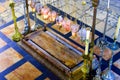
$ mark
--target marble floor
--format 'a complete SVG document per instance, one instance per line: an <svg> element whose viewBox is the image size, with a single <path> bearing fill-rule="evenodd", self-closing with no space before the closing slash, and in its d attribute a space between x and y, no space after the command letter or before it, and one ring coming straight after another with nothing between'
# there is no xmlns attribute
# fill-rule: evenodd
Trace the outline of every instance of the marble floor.
<svg viewBox="0 0 120 80"><path fill-rule="evenodd" d="M12 25L11 22L12 18L11 14L11 10L9 6L9 0L0 0L0 63L0 80L59 80L57 76L56 76L44 66L36 61L36 60L20 47L17 43L12 41L11 38L11 37L14 33L13 23ZM87 4L83 7L81 4L81 1L83 0L40 0L42 4L44 4L48 3L56 7L66 13L74 17L90 26L92 25L93 12L93 8L91 4L91 0L86 0ZM106 33L106 36L110 37L112 40L114 36L114 34L118 20L118 18L120 15L120 4L119 6L120 1L118 0L111 0L110 5L110 7L108 21ZM100 2L97 11L96 30L102 33L104 29L107 11L106 9L107 5L107 0L100 0ZM114 52L116 53L114 57L112 70L116 77L116 79L114 80L120 80L120 49ZM23 0L14 0L16 4L15 5L16 18L17 16L18 18L22 16L24 11L23 10L23 4L21 1ZM24 25L24 22L22 18L18 23L18 26L22 32L23 28L22 26L21 28L21 24ZM120 44L120 30L119 33L117 40ZM33 20L30 20L32 26L33 23ZM86 15L85 19L82 18ZM9 23L11 25L5 25ZM30 10L31 12L31 8L29 8ZM108 58L107 62L109 60ZM32 73L30 74L29 74L30 72ZM6 26L8 27L3 27ZM32 72L30 71L34 71ZM29 79L28 77L29 75Z"/></svg>

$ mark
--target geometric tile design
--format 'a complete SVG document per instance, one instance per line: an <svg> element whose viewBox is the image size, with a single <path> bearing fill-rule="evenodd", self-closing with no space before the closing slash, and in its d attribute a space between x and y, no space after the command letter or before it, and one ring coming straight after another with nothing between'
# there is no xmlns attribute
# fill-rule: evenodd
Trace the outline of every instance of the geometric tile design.
<svg viewBox="0 0 120 80"><path fill-rule="evenodd" d="M113 63L119 70L120 68L120 59L117 60L117 61Z"/></svg>
<svg viewBox="0 0 120 80"><path fill-rule="evenodd" d="M43 73L41 72L36 68L29 62L27 62L25 63L19 67L15 70L6 75L5 78L8 80L34 80Z"/></svg>
<svg viewBox="0 0 120 80"><path fill-rule="evenodd" d="M97 17L96 15L97 19L102 20L106 18L106 12L102 10L97 9ZM87 11L85 12L87 13L92 16L93 16L93 8L92 8Z"/></svg>
<svg viewBox="0 0 120 80"><path fill-rule="evenodd" d="M4 28L1 30L0 31L6 35L7 37L11 38L15 32L14 28L14 24L13 24L9 26ZM20 26L19 28L21 28Z"/></svg>
<svg viewBox="0 0 120 80"><path fill-rule="evenodd" d="M101 22L96 25L96 30L100 31L102 34L105 26L105 22ZM107 30L111 27L108 25L107 24L106 31L107 33Z"/></svg>
<svg viewBox="0 0 120 80"><path fill-rule="evenodd" d="M4 28L1 30L0 31L4 34L11 39L11 38L13 35L14 34L15 34L14 24L13 24L9 25L9 26ZM17 25L20 32L22 32L24 28L24 20L21 20L17 22ZM33 21L31 20L29 21L31 22L30 25L33 25Z"/></svg>
<svg viewBox="0 0 120 80"><path fill-rule="evenodd" d="M77 9L68 4L59 9L69 14L72 12L76 11ZM71 10L70 11L70 9L71 9Z"/></svg>
<svg viewBox="0 0 120 80"><path fill-rule="evenodd" d="M4 71L6 69L14 64L23 58L21 55L12 48L10 48L6 50L1 53L0 54L0 72Z"/></svg>
<svg viewBox="0 0 120 80"><path fill-rule="evenodd" d="M112 70L111 71L115 77L115 80L120 80L120 76L117 74ZM102 74L104 74L108 69L107 67L103 72Z"/></svg>
<svg viewBox="0 0 120 80"><path fill-rule="evenodd" d="M115 80L120 80L120 76L113 71L112 71L115 76Z"/></svg>
<svg viewBox="0 0 120 80"><path fill-rule="evenodd" d="M109 48L105 48L103 55L103 59L108 60L111 58L111 50ZM94 48L94 53L99 56L100 56L100 48L96 46Z"/></svg>
<svg viewBox="0 0 120 80"><path fill-rule="evenodd" d="M6 42L1 39L3 38L0 38L0 48L4 47L7 43Z"/></svg>
<svg viewBox="0 0 120 80"><path fill-rule="evenodd" d="M83 17L79 17L79 20L84 22L85 23L90 26L92 26L93 18L92 16L86 13L86 14L83 15ZM99 19L96 19L96 24L97 24L101 21Z"/></svg>

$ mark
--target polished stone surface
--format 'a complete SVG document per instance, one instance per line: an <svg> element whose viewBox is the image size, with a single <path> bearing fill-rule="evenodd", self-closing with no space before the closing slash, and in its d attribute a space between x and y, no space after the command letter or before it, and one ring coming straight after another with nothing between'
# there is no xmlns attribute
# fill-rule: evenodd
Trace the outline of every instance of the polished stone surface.
<svg viewBox="0 0 120 80"><path fill-rule="evenodd" d="M10 48L6 50L1 53L0 54L0 72L2 72L7 69L7 68L11 66L23 58L21 55L12 48Z"/></svg>
<svg viewBox="0 0 120 80"><path fill-rule="evenodd" d="M10 73L5 76L6 79L9 80L34 80L35 79L43 73L36 68L29 62L27 62L25 63Z"/></svg>

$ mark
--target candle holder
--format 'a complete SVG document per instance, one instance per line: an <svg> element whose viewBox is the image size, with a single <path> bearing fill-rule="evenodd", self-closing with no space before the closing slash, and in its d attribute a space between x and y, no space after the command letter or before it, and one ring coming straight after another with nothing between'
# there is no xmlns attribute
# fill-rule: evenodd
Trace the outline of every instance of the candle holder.
<svg viewBox="0 0 120 80"><path fill-rule="evenodd" d="M112 50L114 51L115 50L119 49L119 45L117 44L117 40L118 39L114 38L114 42L110 44L109 45L108 47Z"/></svg>
<svg viewBox="0 0 120 80"><path fill-rule="evenodd" d="M23 35L25 35L29 33L29 28L27 19L26 10L26 0L21 1L23 2L24 6L23 5L24 9L24 30L22 32Z"/></svg>
<svg viewBox="0 0 120 80"><path fill-rule="evenodd" d="M82 80L88 80L89 72L89 59L88 55L83 55L84 62L83 63L81 70L83 73L83 75Z"/></svg>
<svg viewBox="0 0 120 80"><path fill-rule="evenodd" d="M105 45L108 45L108 42L106 38L105 39L105 35L107 27L108 18L109 12L109 8L107 8L107 12L105 24L103 35L103 37L98 39L97 42L96 46L97 45L98 47L100 43L101 45L101 43Z"/></svg>
<svg viewBox="0 0 120 80"><path fill-rule="evenodd" d="M37 20L36 16L36 12L35 11L33 12L34 18L34 23L31 28L31 31L34 31L40 28L40 25Z"/></svg>
<svg viewBox="0 0 120 80"><path fill-rule="evenodd" d="M99 64L99 62L96 56L97 55L94 55L92 63L92 69L95 70L98 68Z"/></svg>
<svg viewBox="0 0 120 80"><path fill-rule="evenodd" d="M114 55L112 50L112 55L110 61L109 62L109 66L107 72L106 70L104 74L102 74L102 79L105 80L115 80L115 76L111 70L113 59L113 55Z"/></svg>
<svg viewBox="0 0 120 80"><path fill-rule="evenodd" d="M95 31L96 19L97 9L99 2L99 0L91 0L93 8L93 17L92 30L91 29L92 33L90 47L90 51L89 55L90 59L90 72L93 72L91 71L93 70L92 67L93 56L94 50L94 45ZM89 75L92 77L93 80L93 75L90 73Z"/></svg>
<svg viewBox="0 0 120 80"><path fill-rule="evenodd" d="M16 18L14 10L15 3L10 3L10 5L9 5L12 11L12 14L14 23L15 33L12 37L12 40L17 42L21 40L22 39L22 35L19 31L17 25Z"/></svg>
<svg viewBox="0 0 120 80"><path fill-rule="evenodd" d="M99 60L98 69L97 67L95 78L94 76L93 80L102 80L101 75L101 66L102 62L101 64L102 60L103 54L104 53L105 45L101 44L100 46L99 44L100 52Z"/></svg>
<svg viewBox="0 0 120 80"><path fill-rule="evenodd" d="M34 31L40 28L40 25L37 20L36 13L37 10L35 9L38 9L40 3L41 6L40 2L34 2L32 3L31 1L31 6L34 17L34 23L31 28L31 31ZM40 8L41 8L41 7L40 6Z"/></svg>

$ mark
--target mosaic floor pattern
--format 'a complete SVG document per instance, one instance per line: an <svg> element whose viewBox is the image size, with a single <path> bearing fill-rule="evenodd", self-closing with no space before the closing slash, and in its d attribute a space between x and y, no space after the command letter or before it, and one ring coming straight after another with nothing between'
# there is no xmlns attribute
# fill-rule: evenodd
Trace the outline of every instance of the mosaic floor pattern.
<svg viewBox="0 0 120 80"><path fill-rule="evenodd" d="M13 22L8 22L10 23L6 23L9 25L5 27L5 24L2 28L1 26L0 33L0 63L1 61L0 66L0 80L60 80L60 79L44 66L41 64L30 55L15 42L12 41L11 38L14 33L14 28L13 24L10 24ZM19 30L22 31L24 26L23 21L24 23L23 18L24 18L23 16L19 18L18 21ZM31 19L31 24L32 26L33 22ZM22 28L21 26L22 24Z"/></svg>

